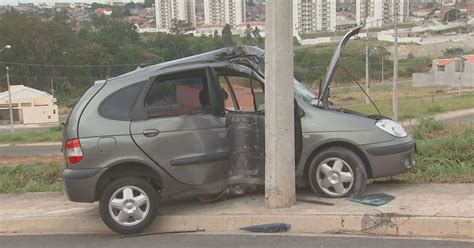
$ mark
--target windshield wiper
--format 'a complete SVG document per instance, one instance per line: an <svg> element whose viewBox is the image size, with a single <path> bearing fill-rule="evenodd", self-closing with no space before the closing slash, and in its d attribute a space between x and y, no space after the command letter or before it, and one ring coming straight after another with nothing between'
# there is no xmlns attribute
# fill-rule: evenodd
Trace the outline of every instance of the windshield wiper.
<svg viewBox="0 0 474 248"><path fill-rule="evenodd" d="M377 106L373 101L372 99L363 88L360 84L349 72L346 68L341 65L339 65L339 68L343 69L354 82L355 82L365 95L370 101L375 108L378 114L379 118L381 118L382 120L383 117L380 112Z"/></svg>

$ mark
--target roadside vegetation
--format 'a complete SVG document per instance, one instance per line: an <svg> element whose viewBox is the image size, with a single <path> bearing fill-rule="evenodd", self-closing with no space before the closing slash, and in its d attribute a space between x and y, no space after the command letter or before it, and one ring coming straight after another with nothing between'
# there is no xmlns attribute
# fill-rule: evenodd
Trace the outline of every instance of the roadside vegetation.
<svg viewBox="0 0 474 248"><path fill-rule="evenodd" d="M60 126L55 127L51 127L49 130L41 132L40 131L32 132L22 132L10 133L4 132L0 133L0 144L14 144L27 143L50 142L56 142L61 141L61 133L63 128Z"/></svg>
<svg viewBox="0 0 474 248"><path fill-rule="evenodd" d="M461 96L457 88L450 88L445 86L427 87L412 87L410 82L404 82L399 85L399 120L413 119L445 112L463 109L468 109L474 107L474 92L470 89L463 89ZM372 104L366 104L365 100L365 96L361 90L357 87L352 87L332 88L330 100L338 107L345 108L368 114L376 114L376 110ZM381 111L382 115L388 116L392 116L392 85L388 83L373 85L370 90L370 95L373 100Z"/></svg>
<svg viewBox="0 0 474 248"><path fill-rule="evenodd" d="M14 166L0 166L0 193L36 192L59 191L61 190L60 176L63 168L63 165L59 163L43 163L39 162L32 164L26 164Z"/></svg>
<svg viewBox="0 0 474 248"><path fill-rule="evenodd" d="M474 107L474 96L469 96L455 96L448 98L441 98L434 100L425 98L421 99L405 99L399 100L399 120L403 121L408 119L419 118L428 115L463 109L468 109ZM358 103L339 106L364 113L377 113L373 106L363 103ZM388 116L392 116L392 103L390 98L387 99L375 101L382 115Z"/></svg>
<svg viewBox="0 0 474 248"><path fill-rule="evenodd" d="M417 125L411 131L417 142L417 151L414 158L416 162L415 167L407 173L388 178L373 180L373 182L397 182L420 183L474 183L474 124L446 124L434 119L431 117L420 118Z"/></svg>

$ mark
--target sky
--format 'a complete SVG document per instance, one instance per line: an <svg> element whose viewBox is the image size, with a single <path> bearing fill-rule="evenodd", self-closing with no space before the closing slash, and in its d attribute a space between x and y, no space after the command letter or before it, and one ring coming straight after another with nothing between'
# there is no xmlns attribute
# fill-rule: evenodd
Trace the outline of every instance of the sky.
<svg viewBox="0 0 474 248"><path fill-rule="evenodd" d="M77 2L83 2L90 3L94 2L103 3L103 0L20 0L21 3L33 3L37 4L42 3L53 4L56 2L68 2L72 3ZM0 0L0 5L12 5L16 6L18 2L18 0Z"/></svg>

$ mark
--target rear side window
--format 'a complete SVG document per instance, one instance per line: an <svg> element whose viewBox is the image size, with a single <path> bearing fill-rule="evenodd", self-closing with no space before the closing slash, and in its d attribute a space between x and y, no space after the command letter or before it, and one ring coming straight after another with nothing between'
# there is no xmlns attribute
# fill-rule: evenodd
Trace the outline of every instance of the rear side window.
<svg viewBox="0 0 474 248"><path fill-rule="evenodd" d="M139 84L135 84L121 89L113 93L104 100L101 104L99 108L99 113L104 117L109 119L118 120L130 120L131 113L139 95L143 86L143 82Z"/></svg>
<svg viewBox="0 0 474 248"><path fill-rule="evenodd" d="M182 72L178 74L169 75L156 81L151 88L146 99L146 106L148 118L173 117L187 115L197 115L208 114L210 109L210 103L207 85L207 80L205 70L198 70L196 71Z"/></svg>

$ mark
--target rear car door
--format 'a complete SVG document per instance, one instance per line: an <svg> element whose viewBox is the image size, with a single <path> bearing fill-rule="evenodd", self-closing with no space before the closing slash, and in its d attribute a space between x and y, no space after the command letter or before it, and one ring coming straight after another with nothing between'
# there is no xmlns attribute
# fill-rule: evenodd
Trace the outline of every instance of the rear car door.
<svg viewBox="0 0 474 248"><path fill-rule="evenodd" d="M183 183L197 185L215 181L224 178L227 172L229 150L224 120L215 110L219 102L216 97L216 84L213 80L209 68L203 68L177 72L157 77L152 84L143 102L138 102L144 106L145 120L132 121L130 131L133 138L142 151L177 180Z"/></svg>

